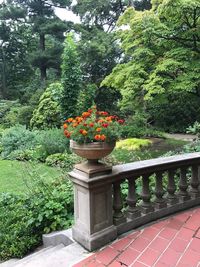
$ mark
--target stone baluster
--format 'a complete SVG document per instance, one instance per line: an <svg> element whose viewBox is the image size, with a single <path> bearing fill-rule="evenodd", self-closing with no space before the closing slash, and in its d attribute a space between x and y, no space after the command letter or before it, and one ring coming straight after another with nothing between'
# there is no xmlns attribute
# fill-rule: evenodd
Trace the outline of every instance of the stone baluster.
<svg viewBox="0 0 200 267"><path fill-rule="evenodd" d="M179 189L178 196L181 202L183 202L190 199L190 197L187 190L188 187L186 173L187 175L187 169L186 167L182 167L180 170L180 174Z"/></svg>
<svg viewBox="0 0 200 267"><path fill-rule="evenodd" d="M157 172L156 175L156 179L155 196L156 196L155 201L155 207L156 209L160 209L166 207L167 205L164 199L163 198L164 193L163 186L163 176L162 172Z"/></svg>
<svg viewBox="0 0 200 267"><path fill-rule="evenodd" d="M178 200L175 194L176 188L174 176L175 175L175 171L173 170L169 170L168 173L168 183L167 190L168 194L167 199L168 204L172 205L177 203L178 201Z"/></svg>
<svg viewBox="0 0 200 267"><path fill-rule="evenodd" d="M128 195L126 200L128 205L127 212L127 218L132 220L133 219L140 216L142 214L136 206L137 200L136 191L135 182L135 178L129 178L128 181Z"/></svg>
<svg viewBox="0 0 200 267"><path fill-rule="evenodd" d="M142 191L141 196L142 200L141 205L142 213L146 214L153 211L155 209L152 207L151 200L151 195L149 187L149 176L151 175L147 174L142 176Z"/></svg>
<svg viewBox="0 0 200 267"><path fill-rule="evenodd" d="M192 166L192 173L191 182L190 186L191 184L190 194L192 198L196 198L200 196L199 185L199 181L198 177L199 169L197 165L193 165L195 166Z"/></svg>
<svg viewBox="0 0 200 267"><path fill-rule="evenodd" d="M125 221L125 217L123 213L122 212L123 204L121 192L121 187L120 185L122 181L118 181L113 184L113 206L114 212L113 216L114 224L117 225L118 225L124 222Z"/></svg>

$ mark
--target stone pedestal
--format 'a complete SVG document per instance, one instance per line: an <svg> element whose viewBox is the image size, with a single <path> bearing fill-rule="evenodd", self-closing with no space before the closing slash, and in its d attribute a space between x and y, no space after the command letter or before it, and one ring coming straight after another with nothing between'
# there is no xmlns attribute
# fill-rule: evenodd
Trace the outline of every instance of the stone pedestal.
<svg viewBox="0 0 200 267"><path fill-rule="evenodd" d="M106 176L112 176L112 174L102 174L102 168L100 173L97 172L93 173L92 179L90 176L91 173L81 171L77 169L75 169L69 174L74 184L74 206L75 224L72 230L73 232L73 238L83 246L90 251L94 250L101 247L109 242L113 240L117 237L117 230L113 223L112 193L112 184Z"/></svg>

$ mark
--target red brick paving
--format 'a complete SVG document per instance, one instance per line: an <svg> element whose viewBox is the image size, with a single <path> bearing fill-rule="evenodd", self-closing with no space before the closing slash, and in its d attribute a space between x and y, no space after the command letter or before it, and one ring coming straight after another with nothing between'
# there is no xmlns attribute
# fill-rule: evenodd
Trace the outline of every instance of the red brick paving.
<svg viewBox="0 0 200 267"><path fill-rule="evenodd" d="M73 267L117 267L193 267L200 267L200 208L196 208L173 216L160 222L156 222L150 226L140 230L134 231L125 237L115 241L107 246L107 247L91 255L91 256L76 264Z"/></svg>

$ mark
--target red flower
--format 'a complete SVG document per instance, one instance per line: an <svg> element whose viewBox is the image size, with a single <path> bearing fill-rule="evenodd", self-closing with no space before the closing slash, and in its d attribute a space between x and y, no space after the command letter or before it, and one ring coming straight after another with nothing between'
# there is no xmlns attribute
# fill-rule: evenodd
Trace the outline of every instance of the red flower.
<svg viewBox="0 0 200 267"><path fill-rule="evenodd" d="M119 120L118 121L119 124L123 124L125 121L121 119Z"/></svg>
<svg viewBox="0 0 200 267"><path fill-rule="evenodd" d="M64 133L64 135L68 138L70 138L71 135L69 131L65 130Z"/></svg>
<svg viewBox="0 0 200 267"><path fill-rule="evenodd" d="M108 123L104 123L103 122L102 127L106 128L110 125Z"/></svg>
<svg viewBox="0 0 200 267"><path fill-rule="evenodd" d="M94 126L94 123L90 123L89 126L92 127Z"/></svg>

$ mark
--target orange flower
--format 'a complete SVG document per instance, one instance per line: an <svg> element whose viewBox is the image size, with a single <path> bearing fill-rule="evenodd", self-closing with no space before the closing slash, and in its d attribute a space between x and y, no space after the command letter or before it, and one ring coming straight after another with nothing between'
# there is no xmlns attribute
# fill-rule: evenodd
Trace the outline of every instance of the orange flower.
<svg viewBox="0 0 200 267"><path fill-rule="evenodd" d="M90 116L92 114L89 112L83 112L82 115L83 118L86 118Z"/></svg>
<svg viewBox="0 0 200 267"><path fill-rule="evenodd" d="M67 122L72 122L73 120L73 118L69 118L68 117Z"/></svg>
<svg viewBox="0 0 200 267"><path fill-rule="evenodd" d="M106 136L104 135L105 134L101 135L101 140L104 141L106 140Z"/></svg>
<svg viewBox="0 0 200 267"><path fill-rule="evenodd" d="M96 132L101 132L102 129L100 128L96 128Z"/></svg>
<svg viewBox="0 0 200 267"><path fill-rule="evenodd" d="M65 123L63 126L64 129L67 129L68 127L69 126Z"/></svg>
<svg viewBox="0 0 200 267"><path fill-rule="evenodd" d="M83 130L82 133L82 135L85 135L83 136L87 135L88 132L85 130Z"/></svg>
<svg viewBox="0 0 200 267"><path fill-rule="evenodd" d="M76 117L76 121L79 123L83 121L83 118L81 117Z"/></svg>
<svg viewBox="0 0 200 267"><path fill-rule="evenodd" d="M112 121L112 117L110 116L105 118L107 120L105 121L111 122Z"/></svg>
<svg viewBox="0 0 200 267"><path fill-rule="evenodd" d="M100 119L99 118L98 123L102 123L106 120L103 119Z"/></svg>
<svg viewBox="0 0 200 267"><path fill-rule="evenodd" d="M78 123L72 123L74 124L71 126L76 127L78 126Z"/></svg>
<svg viewBox="0 0 200 267"><path fill-rule="evenodd" d="M94 139L98 141L99 140L101 139L101 135L96 135L95 134Z"/></svg>

